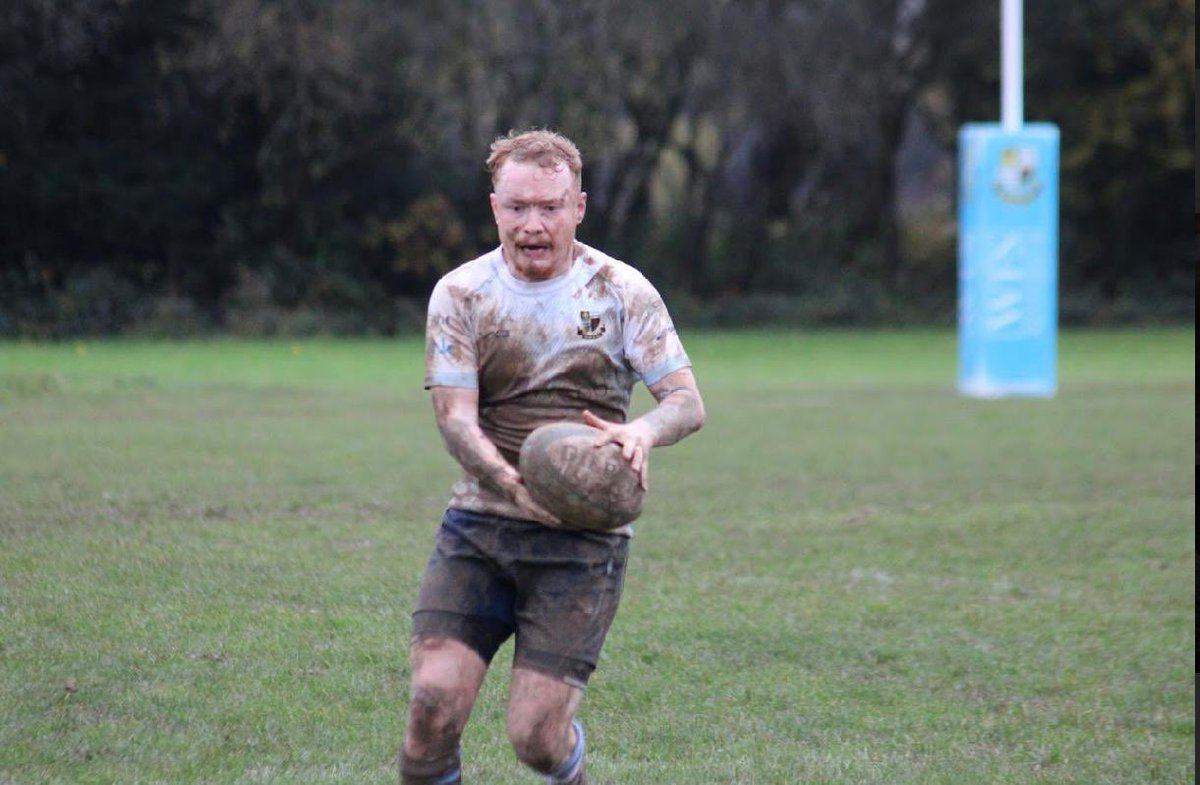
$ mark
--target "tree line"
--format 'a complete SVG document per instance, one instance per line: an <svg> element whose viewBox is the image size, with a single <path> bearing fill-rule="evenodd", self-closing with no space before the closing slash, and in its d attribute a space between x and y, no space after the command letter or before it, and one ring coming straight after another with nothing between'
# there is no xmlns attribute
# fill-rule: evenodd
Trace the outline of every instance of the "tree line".
<svg viewBox="0 0 1200 785"><path fill-rule="evenodd" d="M999 119L999 2L992 0L414 0L13 0L0 11L0 159L0 335L46 337L138 331L166 335L221 330L250 334L387 334L420 326L426 296L437 276L495 244L482 162L491 139L513 128L553 127L573 138L584 152L589 211L580 238L637 265L661 288L681 321L712 324L950 322L956 297L955 136L963 122ZM1062 131L1060 281L1065 321L1194 318L1193 242L1176 211L1192 188L1195 133L1189 79L1195 59L1194 5L1183 0L1025 4L1025 118L1056 122Z"/></svg>

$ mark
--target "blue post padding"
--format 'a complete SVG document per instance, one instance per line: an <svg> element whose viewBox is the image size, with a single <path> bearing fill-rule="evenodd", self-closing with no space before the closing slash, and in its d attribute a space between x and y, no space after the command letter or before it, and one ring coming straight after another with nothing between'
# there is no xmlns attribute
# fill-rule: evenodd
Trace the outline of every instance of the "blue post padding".
<svg viewBox="0 0 1200 785"><path fill-rule="evenodd" d="M1015 395L1050 397L1056 392L1057 282L1059 133L1053 124L1032 123L1015 132L1005 132L999 124L965 124L959 131L959 347L958 390L965 395L988 398Z"/></svg>

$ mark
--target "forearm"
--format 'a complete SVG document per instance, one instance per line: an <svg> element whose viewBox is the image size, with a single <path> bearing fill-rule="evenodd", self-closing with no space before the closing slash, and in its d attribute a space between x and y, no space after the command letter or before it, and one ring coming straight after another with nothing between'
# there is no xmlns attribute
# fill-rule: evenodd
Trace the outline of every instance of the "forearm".
<svg viewBox="0 0 1200 785"><path fill-rule="evenodd" d="M438 410L437 415L437 424L447 451L469 474L511 496L513 487L520 484L519 473L506 459L473 419L456 416L453 412Z"/></svg>
<svg viewBox="0 0 1200 785"><path fill-rule="evenodd" d="M656 407L634 422L649 429L653 446L667 446L673 444L700 429L704 422L705 414L701 397L694 388L680 386L663 391Z"/></svg>

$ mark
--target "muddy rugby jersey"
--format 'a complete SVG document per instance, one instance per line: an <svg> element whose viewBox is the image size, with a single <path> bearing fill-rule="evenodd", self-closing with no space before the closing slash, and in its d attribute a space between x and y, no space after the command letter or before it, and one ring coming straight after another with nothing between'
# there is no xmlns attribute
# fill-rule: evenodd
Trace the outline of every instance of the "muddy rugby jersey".
<svg viewBox="0 0 1200 785"><path fill-rule="evenodd" d="M445 274L432 293L427 316L425 388L440 386L479 389L479 422L483 431L515 467L524 438L538 426L555 421L581 421L585 408L605 420L625 423L634 384L639 380L649 386L690 363L660 296L651 283L634 268L578 242L570 272L547 281L523 282L510 273L498 248ZM449 507L511 517L528 517L495 488L467 472L453 487Z"/></svg>

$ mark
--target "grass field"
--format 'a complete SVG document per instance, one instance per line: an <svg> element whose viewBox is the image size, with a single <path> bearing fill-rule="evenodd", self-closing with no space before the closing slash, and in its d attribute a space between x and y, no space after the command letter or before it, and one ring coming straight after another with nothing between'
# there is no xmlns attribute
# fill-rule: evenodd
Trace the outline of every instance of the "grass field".
<svg viewBox="0 0 1200 785"><path fill-rule="evenodd" d="M975 783L1194 783L1195 628L1194 331L1065 332L1060 341L1061 392L1052 400L970 401L954 394L954 335L948 332L699 334L686 336L710 415L706 429L682 445L655 452L647 510L638 523L624 603L582 710L594 783L969 785ZM421 381L422 346L406 341L0 344L0 783L393 783L407 687L405 648L410 604L455 467L440 446ZM491 784L537 782L516 763L504 737L507 647L489 678L465 739L466 781Z"/></svg>

